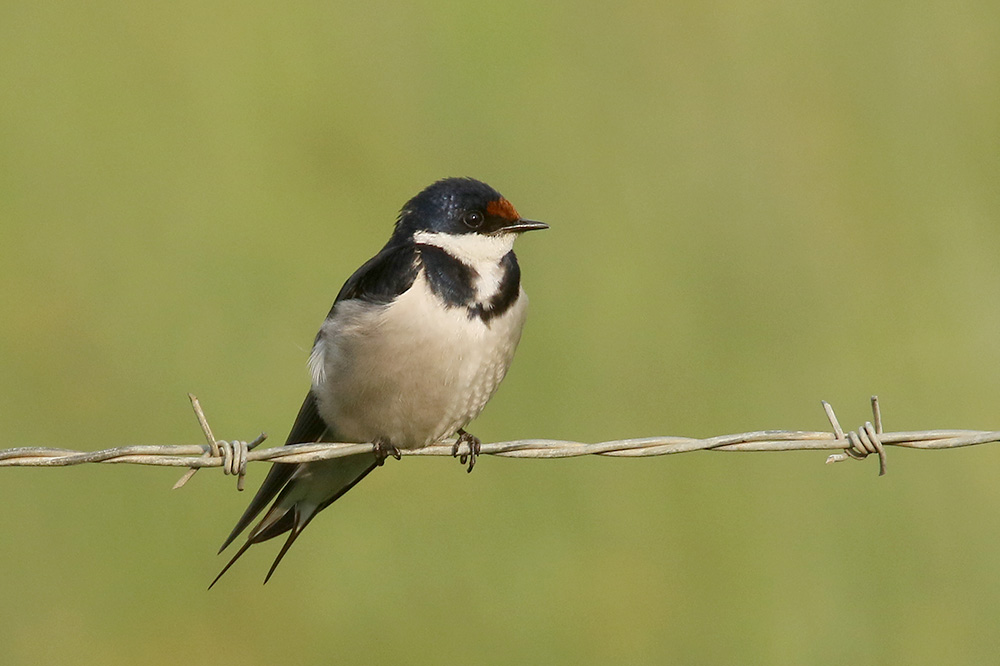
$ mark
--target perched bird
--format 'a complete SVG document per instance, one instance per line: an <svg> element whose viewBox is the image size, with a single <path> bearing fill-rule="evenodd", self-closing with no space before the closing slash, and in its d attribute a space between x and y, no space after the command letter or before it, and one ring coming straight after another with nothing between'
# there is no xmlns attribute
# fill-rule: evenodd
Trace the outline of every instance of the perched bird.
<svg viewBox="0 0 1000 666"><path fill-rule="evenodd" d="M457 433L454 455L465 443L471 471L480 447L479 440L462 429L483 410L509 368L525 322L527 298L520 284L520 270L512 247L519 233L547 228L547 224L522 218L511 203L489 185L471 178L449 178L434 183L404 204L387 245L346 280L315 339L309 361L312 383L285 444L327 442L374 443L373 452L309 463L273 464L264 482L222 546L220 553L274 500L262 519L251 529L245 543L214 580L212 586L250 546L288 532L288 537L264 579L266 583L291 545L316 514L352 488L390 455L399 458L399 450L426 447Z"/></svg>

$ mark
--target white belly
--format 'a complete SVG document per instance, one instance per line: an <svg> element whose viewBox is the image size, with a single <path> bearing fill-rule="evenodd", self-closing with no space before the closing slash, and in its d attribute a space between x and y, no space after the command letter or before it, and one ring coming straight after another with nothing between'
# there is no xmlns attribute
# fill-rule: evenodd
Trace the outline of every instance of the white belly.
<svg viewBox="0 0 1000 666"><path fill-rule="evenodd" d="M319 413L338 439L365 443L381 437L398 448L419 448L448 437L479 414L504 377L514 355L526 314L527 298L522 289L516 303L502 316L492 319L488 325L477 318L470 319L466 307L445 308L431 292L421 272L411 288L390 305L375 305L358 301L343 301L336 306L333 320L326 321L310 360Z"/></svg>

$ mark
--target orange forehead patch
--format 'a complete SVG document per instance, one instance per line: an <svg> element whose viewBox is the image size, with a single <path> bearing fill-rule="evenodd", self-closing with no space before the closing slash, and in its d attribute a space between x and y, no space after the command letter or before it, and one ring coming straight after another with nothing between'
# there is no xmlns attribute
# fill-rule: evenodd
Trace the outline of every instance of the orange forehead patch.
<svg viewBox="0 0 1000 666"><path fill-rule="evenodd" d="M501 217L513 221L520 219L520 216L512 204L504 198L492 201L487 204L486 211L488 215Z"/></svg>

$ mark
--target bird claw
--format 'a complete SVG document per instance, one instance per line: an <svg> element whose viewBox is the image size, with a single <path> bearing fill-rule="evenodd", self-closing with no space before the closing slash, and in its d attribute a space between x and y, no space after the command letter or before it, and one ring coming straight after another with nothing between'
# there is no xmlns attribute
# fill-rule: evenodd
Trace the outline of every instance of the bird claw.
<svg viewBox="0 0 1000 666"><path fill-rule="evenodd" d="M401 455L399 449L386 440L380 438L373 441L375 459L377 466L382 466L387 458L390 456L397 460L401 460Z"/></svg>
<svg viewBox="0 0 1000 666"><path fill-rule="evenodd" d="M471 473L477 458L481 451L481 440L462 429L457 430L458 438L452 448L452 457L459 457L460 463L464 465L468 458L468 465L467 472ZM468 452L464 452L459 456L462 444L468 444Z"/></svg>

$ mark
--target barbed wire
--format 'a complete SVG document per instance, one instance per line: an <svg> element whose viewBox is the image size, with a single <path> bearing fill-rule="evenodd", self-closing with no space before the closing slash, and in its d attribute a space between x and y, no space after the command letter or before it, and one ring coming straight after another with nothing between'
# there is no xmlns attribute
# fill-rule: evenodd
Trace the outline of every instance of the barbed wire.
<svg viewBox="0 0 1000 666"><path fill-rule="evenodd" d="M864 459L873 453L879 458L879 476L886 474L886 445L918 449L949 449L1000 441L1000 431L944 430L884 432L878 398L871 396L873 419L855 431L844 432L829 402L821 401L833 431L795 431L765 430L700 439L672 436L639 438L592 443L559 440L531 439L481 444L480 453L513 458L563 458L593 455L612 457L643 457L669 455L694 451L744 451L840 450L827 458L827 463ZM207 443L203 445L141 445L117 447L90 452L44 447L26 447L0 450L0 466L58 467L90 463L133 464L189 468L173 488L180 488L202 467L222 467L225 474L238 476L237 489L243 490L247 464L256 461L291 463L311 462L375 451L372 444L342 443L305 443L255 450L267 437L265 432L249 442L216 440L197 397L188 394ZM400 454L408 456L442 456L469 455L468 444L457 452L453 442L444 442L419 449L399 450Z"/></svg>

